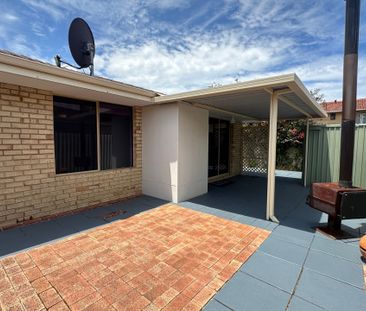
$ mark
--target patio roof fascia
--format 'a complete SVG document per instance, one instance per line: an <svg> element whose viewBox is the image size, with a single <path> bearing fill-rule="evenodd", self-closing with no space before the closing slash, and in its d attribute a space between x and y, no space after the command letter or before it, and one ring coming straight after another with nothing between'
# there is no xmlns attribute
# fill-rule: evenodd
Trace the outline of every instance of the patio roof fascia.
<svg viewBox="0 0 366 311"><path fill-rule="evenodd" d="M93 91L103 96L103 94L127 98L137 101L142 106L144 102L147 105L152 103L152 99L160 93L101 77L87 75L77 71L58 67L54 65L37 61L20 56L0 52L0 72L2 76L1 82L6 83L10 83L14 80L13 84L24 82L24 86L43 89L49 91L53 91L51 84L60 85L66 87L80 88L80 90Z"/></svg>
<svg viewBox="0 0 366 311"><path fill-rule="evenodd" d="M322 118L327 117L327 115L323 108L318 104L295 73L291 73L267 78L248 81L212 88L203 89L185 92L169 95L161 95L154 98L153 100L155 104L163 104L184 101L194 104L196 103L194 101L199 99L225 95L229 95L257 91L261 90L270 93L280 87L286 87L300 98L314 113L318 117ZM312 118L314 117L297 107L293 107L294 103L291 107L297 110L304 115L304 118ZM249 115L243 115L243 119L250 119ZM228 113L238 113L235 111L225 111ZM288 102L283 101L285 104L289 105ZM257 120L256 118L252 118L253 120ZM208 110L210 106L207 105Z"/></svg>
<svg viewBox="0 0 366 311"><path fill-rule="evenodd" d="M290 86L290 87L307 105L311 107L317 112L318 112L322 119L323 118L327 118L328 116L327 112L325 110L321 105L317 103L315 99L310 93L301 80L295 73L294 75L294 81Z"/></svg>

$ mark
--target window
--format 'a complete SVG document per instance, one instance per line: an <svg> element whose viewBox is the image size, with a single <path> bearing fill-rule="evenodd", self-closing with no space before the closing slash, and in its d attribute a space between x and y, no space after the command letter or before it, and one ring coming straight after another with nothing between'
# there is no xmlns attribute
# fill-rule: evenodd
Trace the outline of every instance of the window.
<svg viewBox="0 0 366 311"><path fill-rule="evenodd" d="M335 120L336 118L336 113L329 113L329 116L330 120Z"/></svg>
<svg viewBox="0 0 366 311"><path fill-rule="evenodd" d="M59 97L54 97L54 132L55 146L56 168L56 173L66 173L93 170L97 170L97 145L96 104L92 102L81 101Z"/></svg>
<svg viewBox="0 0 366 311"><path fill-rule="evenodd" d="M132 166L132 111L131 107L122 106L104 103L100 103L100 139L101 161L101 169L106 169L126 167Z"/></svg>
<svg viewBox="0 0 366 311"><path fill-rule="evenodd" d="M366 112L359 112L361 113L357 113L356 118L356 123L359 124L366 124Z"/></svg>
<svg viewBox="0 0 366 311"><path fill-rule="evenodd" d="M99 166L101 170L117 168L128 167L133 166L132 128L132 109L129 107L105 103L100 103L78 100L54 96L54 131L56 172L57 174L97 170ZM97 127L100 126L100 139L97 139ZM98 166L98 148L100 151L100 162ZM97 121L97 112L99 109L99 124Z"/></svg>

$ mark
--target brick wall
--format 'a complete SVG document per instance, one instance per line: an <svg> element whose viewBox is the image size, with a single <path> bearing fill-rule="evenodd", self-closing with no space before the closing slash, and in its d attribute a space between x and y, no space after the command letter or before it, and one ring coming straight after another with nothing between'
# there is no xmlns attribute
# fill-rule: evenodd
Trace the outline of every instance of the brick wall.
<svg viewBox="0 0 366 311"><path fill-rule="evenodd" d="M213 182L221 180L238 175L242 174L242 140L243 142L242 135L242 126L241 122L236 122L238 123L230 124L230 134L229 157L229 173L223 174L218 176L214 176L209 178L209 182Z"/></svg>
<svg viewBox="0 0 366 311"><path fill-rule="evenodd" d="M25 87L1 83L0 88L0 228L12 225L25 220L71 211L77 209L101 204L141 194L142 164L141 108L134 108L134 125L133 129L134 145L134 167L101 171L75 173L62 175L55 175L55 168L53 132L53 98L50 92Z"/></svg>
<svg viewBox="0 0 366 311"><path fill-rule="evenodd" d="M238 175L242 173L242 126L241 122L238 122L231 125L231 129L230 162L230 176L233 176Z"/></svg>

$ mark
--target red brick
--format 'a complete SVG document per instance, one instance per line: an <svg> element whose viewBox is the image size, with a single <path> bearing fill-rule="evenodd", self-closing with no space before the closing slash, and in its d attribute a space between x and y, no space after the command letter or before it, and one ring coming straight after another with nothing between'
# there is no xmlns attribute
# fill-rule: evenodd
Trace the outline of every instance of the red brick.
<svg viewBox="0 0 366 311"><path fill-rule="evenodd" d="M142 310L144 311L159 311L160 309L156 307L152 302L151 304L150 304L146 307Z"/></svg>
<svg viewBox="0 0 366 311"><path fill-rule="evenodd" d="M25 273L20 272L20 273L9 275L9 277L10 281L15 289L19 290L28 284L30 283L24 274Z"/></svg>
<svg viewBox="0 0 366 311"><path fill-rule="evenodd" d="M102 311L100 310L107 311L115 311L115 309L103 298L99 300L88 306L83 310L86 311Z"/></svg>
<svg viewBox="0 0 366 311"><path fill-rule="evenodd" d="M24 306L26 310L33 311L43 310L44 309L44 305L43 304L37 295L36 295L23 299L21 301Z"/></svg>
<svg viewBox="0 0 366 311"><path fill-rule="evenodd" d="M198 311L202 310L202 306L200 305L198 305L194 302L192 301L190 302L181 310L186 311Z"/></svg>
<svg viewBox="0 0 366 311"><path fill-rule="evenodd" d="M224 285L225 281L220 279L220 278L217 277L211 281L208 285L208 286L216 291L217 291Z"/></svg>
<svg viewBox="0 0 366 311"><path fill-rule="evenodd" d="M244 249L240 254L235 257L235 259L239 261L244 262L252 255L252 252L248 251L249 250Z"/></svg>
<svg viewBox="0 0 366 311"><path fill-rule="evenodd" d="M58 293L56 292L54 288L51 288L39 294L39 296L41 299L43 303L46 308L49 308L53 306L62 300Z"/></svg>
<svg viewBox="0 0 366 311"><path fill-rule="evenodd" d="M172 288L170 288L166 291L162 294L162 295L158 297L153 301L154 305L161 309L162 308L166 306L171 301L179 294L179 292Z"/></svg>
<svg viewBox="0 0 366 311"><path fill-rule="evenodd" d="M13 266L17 264L15 258L16 257L10 256L12 257L7 257L0 260L0 264L3 265L4 268L8 268Z"/></svg>
<svg viewBox="0 0 366 311"><path fill-rule="evenodd" d="M106 301L111 304L115 303L117 301L126 295L134 289L129 285L120 279L119 279L115 281L113 281L106 286L99 290L99 292Z"/></svg>
<svg viewBox="0 0 366 311"><path fill-rule="evenodd" d="M98 290L106 286L110 283L118 280L118 276L112 272L108 270L103 270L103 272L100 272L96 278L88 281L92 286Z"/></svg>
<svg viewBox="0 0 366 311"><path fill-rule="evenodd" d="M40 293L46 290L51 287L51 285L45 277L42 277L36 280L31 283L32 287L36 290L37 293Z"/></svg>
<svg viewBox="0 0 366 311"><path fill-rule="evenodd" d="M175 289L179 292L183 291L183 290L187 287L195 280L192 276L188 274L189 275L185 275L175 282L172 286Z"/></svg>
<svg viewBox="0 0 366 311"><path fill-rule="evenodd" d="M68 311L70 310L68 306L66 305L64 301L62 301L60 302L48 309L48 311Z"/></svg>
<svg viewBox="0 0 366 311"><path fill-rule="evenodd" d="M187 297L192 298L205 287L206 283L197 280L192 283L184 290L183 290L182 294L186 295Z"/></svg>
<svg viewBox="0 0 366 311"><path fill-rule="evenodd" d="M102 299L102 297L99 293L95 292L90 295L89 295L70 306L70 309L73 311L83 310L91 306L97 302L98 301ZM105 302L106 304L108 303L106 302Z"/></svg>
<svg viewBox="0 0 366 311"><path fill-rule="evenodd" d="M13 265L15 266L6 267L5 270L7 274L7 275L16 274L20 272L22 272L22 270L20 266L18 265Z"/></svg>
<svg viewBox="0 0 366 311"><path fill-rule="evenodd" d="M167 277L177 271L175 269L164 262L161 262L159 263L147 271L149 272L149 273L158 278L161 279L167 278Z"/></svg>
<svg viewBox="0 0 366 311"><path fill-rule="evenodd" d="M193 298L192 303L193 301L196 305L203 306L213 297L216 292L216 291L208 286L206 286Z"/></svg>
<svg viewBox="0 0 366 311"><path fill-rule="evenodd" d="M95 290L92 286L84 284L75 284L69 292L68 290L66 295L62 295L64 300L69 306L77 302L91 294L95 292Z"/></svg>
<svg viewBox="0 0 366 311"><path fill-rule="evenodd" d="M113 307L118 310L134 311L138 310L142 310L150 304L150 301L143 296L138 293L137 291L133 290L128 295L124 297L120 300L113 304Z"/></svg>
<svg viewBox="0 0 366 311"><path fill-rule="evenodd" d="M43 275L39 268L38 267L35 267L31 268L24 270L24 273L30 282L31 282L43 276Z"/></svg>
<svg viewBox="0 0 366 311"><path fill-rule="evenodd" d="M12 289L12 286L10 280L6 277L4 275L4 277L0 279L0 293L1 293L7 290Z"/></svg>
<svg viewBox="0 0 366 311"><path fill-rule="evenodd" d="M218 275L218 276L221 280L225 281L231 278L236 271L240 268L241 264L241 262L234 260L221 271Z"/></svg>
<svg viewBox="0 0 366 311"><path fill-rule="evenodd" d="M162 295L168 288L167 286L161 283L159 283L150 290L143 295L148 299L148 300L153 301L158 297Z"/></svg>
<svg viewBox="0 0 366 311"><path fill-rule="evenodd" d="M182 294L179 294L162 310L167 311L174 311L183 309L191 300L192 299Z"/></svg>
<svg viewBox="0 0 366 311"><path fill-rule="evenodd" d="M0 306L4 306L4 308L10 306L15 305L19 303L17 292L12 289L10 289L0 293Z"/></svg>

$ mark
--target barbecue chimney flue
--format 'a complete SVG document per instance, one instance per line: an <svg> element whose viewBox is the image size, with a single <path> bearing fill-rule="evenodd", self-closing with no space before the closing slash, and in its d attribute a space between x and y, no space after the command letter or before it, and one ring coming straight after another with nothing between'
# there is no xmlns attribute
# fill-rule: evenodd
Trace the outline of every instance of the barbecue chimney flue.
<svg viewBox="0 0 366 311"><path fill-rule="evenodd" d="M341 130L341 144L340 165L339 184L341 187L352 188L352 173L354 148L355 126L356 109L357 87L358 54L359 36L360 4L360 0L346 0L345 41L343 79L342 125Z"/></svg>

